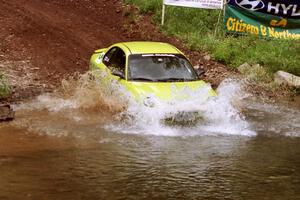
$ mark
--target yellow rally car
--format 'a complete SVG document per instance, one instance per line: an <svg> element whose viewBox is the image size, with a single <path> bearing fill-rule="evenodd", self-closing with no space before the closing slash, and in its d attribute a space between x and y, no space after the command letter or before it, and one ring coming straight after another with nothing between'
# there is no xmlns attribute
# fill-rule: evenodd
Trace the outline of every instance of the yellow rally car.
<svg viewBox="0 0 300 200"><path fill-rule="evenodd" d="M121 43L115 44L107 48L96 50L92 56L90 62L90 66L91 70L97 70L105 71L109 77L116 80L128 91L129 91L136 101L144 104L149 107L154 107L153 103L150 98L154 96L160 100L166 102L174 100L174 98L181 99L186 99L186 96L174 95L174 90L179 90L185 88L195 91L204 87L210 87L207 91L207 97L216 95L213 89L207 84L204 81L200 80L194 69L190 63L180 50L170 44L157 42L125 42Z"/></svg>

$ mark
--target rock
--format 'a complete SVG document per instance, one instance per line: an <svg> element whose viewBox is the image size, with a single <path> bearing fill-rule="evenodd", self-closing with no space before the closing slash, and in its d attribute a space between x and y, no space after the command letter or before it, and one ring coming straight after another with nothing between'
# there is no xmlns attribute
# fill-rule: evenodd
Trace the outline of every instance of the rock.
<svg viewBox="0 0 300 200"><path fill-rule="evenodd" d="M0 121L5 121L14 119L15 112L13 110L10 105L6 104L0 104Z"/></svg>
<svg viewBox="0 0 300 200"><path fill-rule="evenodd" d="M205 70L203 68L202 68L195 69L196 72L199 77L203 76L205 74Z"/></svg>
<svg viewBox="0 0 300 200"><path fill-rule="evenodd" d="M196 65L192 67L195 69L196 70L200 69L200 65Z"/></svg>
<svg viewBox="0 0 300 200"><path fill-rule="evenodd" d="M274 75L274 81L279 84L284 84L294 87L300 88L300 77L294 75L283 71L277 71Z"/></svg>
<svg viewBox="0 0 300 200"><path fill-rule="evenodd" d="M207 61L211 60L211 56L210 55L206 55L205 54L204 59Z"/></svg>
<svg viewBox="0 0 300 200"><path fill-rule="evenodd" d="M239 72L243 74L244 73L248 70L249 70L250 67L251 69L251 65L246 62L247 63L245 63L241 65L237 68Z"/></svg>

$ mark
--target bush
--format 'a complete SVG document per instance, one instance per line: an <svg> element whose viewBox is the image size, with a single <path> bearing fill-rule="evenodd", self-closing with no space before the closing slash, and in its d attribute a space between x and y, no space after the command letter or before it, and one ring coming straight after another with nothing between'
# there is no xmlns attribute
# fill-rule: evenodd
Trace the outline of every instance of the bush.
<svg viewBox="0 0 300 200"><path fill-rule="evenodd" d="M11 89L7 82L7 80L4 75L0 73L0 98L4 98L9 96L11 92Z"/></svg>
<svg viewBox="0 0 300 200"><path fill-rule="evenodd" d="M221 10L210 10L191 8L173 7L167 6L166 11L165 26L161 27L161 30L169 35L175 36L183 40L191 49L207 51L211 53L215 60L223 63L233 68L236 68L243 63L247 62L250 64L259 64L265 67L268 72L275 72L278 70L283 70L299 76L300 74L300 42L295 42L295 40L266 39L251 35L247 36L226 36L223 27L222 15ZM161 18L162 0L124 0L125 3L132 4L138 7L141 13L145 13L150 12L154 14L154 21L159 25ZM221 19L218 21L219 16L221 13ZM218 34L214 34L216 30Z"/></svg>

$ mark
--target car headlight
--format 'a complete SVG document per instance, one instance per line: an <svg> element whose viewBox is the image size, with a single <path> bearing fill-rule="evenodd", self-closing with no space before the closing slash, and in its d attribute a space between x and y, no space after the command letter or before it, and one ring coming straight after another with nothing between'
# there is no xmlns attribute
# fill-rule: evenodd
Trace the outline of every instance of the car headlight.
<svg viewBox="0 0 300 200"><path fill-rule="evenodd" d="M155 106L155 100L151 97L146 97L143 102L145 106L150 107L151 107L151 108Z"/></svg>

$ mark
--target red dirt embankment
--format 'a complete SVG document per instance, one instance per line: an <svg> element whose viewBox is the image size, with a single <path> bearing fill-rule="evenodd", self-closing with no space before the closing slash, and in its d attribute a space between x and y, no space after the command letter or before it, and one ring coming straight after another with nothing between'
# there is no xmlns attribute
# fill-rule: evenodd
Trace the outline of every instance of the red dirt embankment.
<svg viewBox="0 0 300 200"><path fill-rule="evenodd" d="M224 66L210 60L203 58L203 53L190 51L179 41L174 38L167 37L160 33L156 27L152 24L149 16L145 16L136 21L127 19L128 12L134 12L135 9L122 5L122 0L8 0L0 0L0 72L4 72L13 84L14 88L13 100L27 98L45 90L52 89L65 77L76 72L82 73L88 70L88 60L94 49L105 47L117 42L133 40L149 40L169 42L186 52L188 57L192 59L193 64L202 66L207 70L208 80L213 81L216 85L220 79L216 73L221 72L227 74ZM213 79L217 77L217 82ZM219 69L215 74L216 68Z"/></svg>

